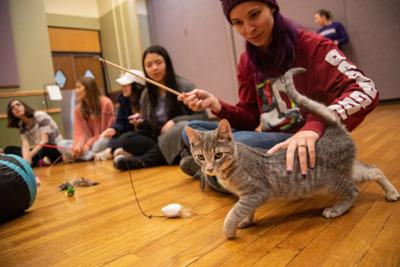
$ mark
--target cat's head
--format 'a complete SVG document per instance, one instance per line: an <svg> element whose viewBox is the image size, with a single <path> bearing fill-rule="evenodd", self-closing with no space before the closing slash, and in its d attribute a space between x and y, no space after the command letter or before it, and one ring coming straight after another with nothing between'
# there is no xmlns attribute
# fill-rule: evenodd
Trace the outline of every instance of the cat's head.
<svg viewBox="0 0 400 267"><path fill-rule="evenodd" d="M199 131L187 126L186 128L186 132L189 138L191 148L191 152L198 165L201 166L203 173L213 176L218 174L216 173L226 168L231 164L235 157L236 147L232 135L232 131L228 121L224 119L219 122L218 128L213 131Z"/></svg>

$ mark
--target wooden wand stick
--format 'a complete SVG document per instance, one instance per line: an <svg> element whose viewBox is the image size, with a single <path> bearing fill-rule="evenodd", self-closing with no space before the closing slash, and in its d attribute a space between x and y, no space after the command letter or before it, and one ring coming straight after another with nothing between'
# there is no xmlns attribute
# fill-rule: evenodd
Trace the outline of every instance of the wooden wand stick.
<svg viewBox="0 0 400 267"><path fill-rule="evenodd" d="M166 86L146 77L143 77L137 74L130 71L130 70L123 67L114 63L104 59L100 57L98 57L99 61L101 61L115 67L125 71L131 74L136 77L146 81L147 82L152 84L168 92L177 95L175 96L179 96L181 93L173 89Z"/></svg>

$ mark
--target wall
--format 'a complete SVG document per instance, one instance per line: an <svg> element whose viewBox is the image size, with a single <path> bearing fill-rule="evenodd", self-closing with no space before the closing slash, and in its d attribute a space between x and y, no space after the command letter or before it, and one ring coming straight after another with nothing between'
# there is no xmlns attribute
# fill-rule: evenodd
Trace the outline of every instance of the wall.
<svg viewBox="0 0 400 267"><path fill-rule="evenodd" d="M43 84L53 83L53 68L47 26L101 30L103 54L105 58L129 68L136 68L141 69L141 56L144 48L150 44L148 31L147 14L145 0L58 0L10 0L10 17L20 86L16 88L10 88L0 89L0 93L6 92L43 90ZM0 146L19 144L19 138L16 130L6 129L6 119L0 119ZM20 97L36 109L46 109L43 96ZM114 90L119 89L114 81L121 72L109 66L111 84ZM0 97L0 113L5 113L7 104L10 98ZM49 108L60 107L60 102L49 102ZM51 114L61 126L60 114Z"/></svg>
<svg viewBox="0 0 400 267"><path fill-rule="evenodd" d="M152 43L164 46L170 54L176 73L183 76L195 83L197 87L205 89L231 103L235 103L237 99L237 89L235 60L231 32L224 18L219 1L211 0L201 0L203 1L189 0L184 1L176 0L148 0L150 24L151 31Z"/></svg>
<svg viewBox="0 0 400 267"><path fill-rule="evenodd" d="M99 14L97 4L97 0L67 0L69 1L61 0L44 0L45 6L45 14L56 14L70 16L78 17L93 18L98 18Z"/></svg>
<svg viewBox="0 0 400 267"><path fill-rule="evenodd" d="M98 4L100 17L99 18L101 30L101 39L103 47L103 54L104 58L110 61L129 69L142 69L141 64L141 56L144 50L147 40L145 40L145 44L142 43L142 36L146 37L146 20L143 16L145 7L140 1L130 0L118 1L98 0ZM110 73L112 89L114 91L120 88L114 81L123 71L108 65L109 74ZM138 7L141 7L141 19L139 22Z"/></svg>
<svg viewBox="0 0 400 267"><path fill-rule="evenodd" d="M11 27L11 23L9 11L9 0L0 0L0 39L2 40L0 43L0 88L11 87L17 87L19 83L18 77L18 73L16 64L14 44Z"/></svg>
<svg viewBox="0 0 400 267"><path fill-rule="evenodd" d="M398 14L400 7L400 1L392 0L344 0L340 1L318 0L280 0L279 2L283 13L294 20L316 31L317 27L313 20L314 12L321 8L329 9L334 15L334 19L344 24L348 32L350 40L349 45L345 48L345 52L348 57L374 81L380 93L380 100L391 99L400 99L400 91L397 85L400 84L400 75L397 74L400 67L400 54L398 51L400 47L400 38L398 34L400 31L400 18Z"/></svg>
<svg viewBox="0 0 400 267"><path fill-rule="evenodd" d="M67 1L63 0L44 0L45 6L45 10L47 21L48 26L61 27L74 28L89 29L100 30L99 14L96 0L87 0L83 1L79 0L71 0Z"/></svg>
<svg viewBox="0 0 400 267"><path fill-rule="evenodd" d="M21 0L13 0L9 2L12 33L14 40L14 44L19 80L19 88L12 88L0 89L1 93L11 92L43 90L44 84L53 82L53 70L47 28L46 16L44 10L44 4L43 0L33 0L29 1ZM0 127L1 131L0 138L0 146L4 146L8 144L19 144L19 138L17 132L14 130L6 128L6 119L0 119ZM21 97L21 100L28 102L34 109L46 109L43 96L32 96L30 97ZM11 98L0 98L0 113L6 113L6 108L7 104ZM55 107L60 103L53 103L49 102L50 108Z"/></svg>
<svg viewBox="0 0 400 267"><path fill-rule="evenodd" d="M45 7L48 25L50 26L100 30L103 57L115 63L127 68L136 68L141 69L141 55L144 49L150 44L150 40L148 31L147 12L146 4L145 0L89 0L85 1L75 0L70 1L58 0L45 0ZM120 89L114 80L123 72L108 65L111 88L114 91Z"/></svg>

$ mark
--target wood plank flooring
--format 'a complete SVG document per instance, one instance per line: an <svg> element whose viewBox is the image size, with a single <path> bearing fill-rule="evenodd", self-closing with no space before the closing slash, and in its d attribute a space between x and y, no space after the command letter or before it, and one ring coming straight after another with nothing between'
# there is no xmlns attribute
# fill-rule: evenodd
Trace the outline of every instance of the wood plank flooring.
<svg viewBox="0 0 400 267"><path fill-rule="evenodd" d="M384 200L383 192L377 184L369 183L360 185L360 196L349 213L337 219L328 220L321 216L322 209L332 202L332 197L319 195L311 199L292 201L274 200L264 204L256 213L254 227L238 231L238 239L226 240L222 228L225 216L235 201L234 197L216 193L207 188L205 192L200 191L198 183L193 181L183 174L176 165L131 171L131 175L141 206L147 214L161 215L160 208L170 203L180 203L192 210L192 217L184 219L148 218L142 215L136 203L128 173L115 171L110 161L98 163L93 162L58 165L52 168L35 169L42 182L38 190L38 195L33 207L20 217L0 225L0 266L303 266L400 266L400 232L398 228L400 220L400 202L389 203ZM380 105L352 134L358 146L358 153L361 160L378 165L396 186L400 189L400 103ZM66 180L72 180L82 176L100 182L97 186L85 188L78 187L74 198L68 198L58 190L58 185Z"/></svg>

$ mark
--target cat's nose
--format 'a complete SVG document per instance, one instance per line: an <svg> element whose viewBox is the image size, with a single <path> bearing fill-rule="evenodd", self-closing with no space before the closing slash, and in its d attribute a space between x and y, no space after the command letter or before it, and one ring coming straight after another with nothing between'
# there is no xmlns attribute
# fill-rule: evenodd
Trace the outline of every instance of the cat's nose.
<svg viewBox="0 0 400 267"><path fill-rule="evenodd" d="M208 173L212 173L213 172L213 168L206 168L206 170Z"/></svg>

